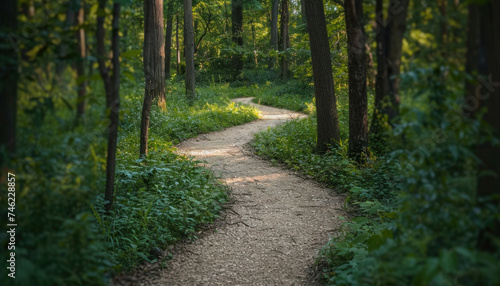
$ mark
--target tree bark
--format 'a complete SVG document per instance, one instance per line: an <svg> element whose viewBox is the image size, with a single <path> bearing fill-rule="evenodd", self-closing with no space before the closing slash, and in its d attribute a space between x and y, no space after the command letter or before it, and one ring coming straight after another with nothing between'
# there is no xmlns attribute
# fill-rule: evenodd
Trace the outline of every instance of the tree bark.
<svg viewBox="0 0 500 286"><path fill-rule="evenodd" d="M500 11L500 0L493 0L484 4L469 4L468 48L473 50L467 51L467 73L471 74L476 67L479 74L476 85L468 85L467 96L466 100L475 100L476 105L473 111L478 111L487 108L483 118L484 122L493 128L495 137L500 137L500 82L500 19L498 15ZM479 206L485 210L489 203L496 208L500 207L500 200L498 196L500 189L500 146L490 140L479 145L476 153L481 162L478 179L477 194ZM484 229L480 230L478 242L478 247L485 251L494 251L496 247L495 238L500 237L500 221L491 218ZM481 174L481 171L490 171L496 174Z"/></svg>
<svg viewBox="0 0 500 286"><path fill-rule="evenodd" d="M281 0L272 0L271 22L271 40L270 46L271 44L271 49L274 49L277 53L278 49L278 19L279 1ZM275 58L272 56L270 56L268 62L268 69L273 69L275 64Z"/></svg>
<svg viewBox="0 0 500 286"><path fill-rule="evenodd" d="M231 16L232 20L232 39L233 43L237 45L241 49L243 45L243 0L232 0L232 12ZM241 50L237 50L239 51L233 56L233 66L235 70L234 75L235 77L239 75L243 70L243 61L241 53Z"/></svg>
<svg viewBox="0 0 500 286"><path fill-rule="evenodd" d="M192 5L192 0L184 0L184 25L185 37L184 41L185 45L186 74L185 80L186 90L186 95L189 100L194 100L196 96L195 91L195 81L194 58L194 47L195 43L194 36L193 20Z"/></svg>
<svg viewBox="0 0 500 286"><path fill-rule="evenodd" d="M318 0L309 0L305 4L312 61L314 86L317 112L317 150L320 152L325 152L330 144L334 144L340 140L335 94L331 61L323 2Z"/></svg>
<svg viewBox="0 0 500 286"><path fill-rule="evenodd" d="M306 16L305 5L305 1L307 0L300 0L301 8L301 20L302 24L306 25L307 23Z"/></svg>
<svg viewBox="0 0 500 286"><path fill-rule="evenodd" d="M388 94L388 80L386 62L386 56L388 51L387 46L387 38L386 27L383 8L383 0L376 0L376 44L377 66L377 71L375 87L374 109L370 132L377 137L377 141L381 137L383 126L387 120L383 104L384 99Z"/></svg>
<svg viewBox="0 0 500 286"><path fill-rule="evenodd" d="M402 50L402 42L406 27L406 18L408 10L409 0L391 0L388 9L387 19L384 21L383 4L383 0L376 0L377 43L377 73L374 110L371 129L370 131L376 138L380 138L383 131L383 126L389 126L399 114L400 96L399 98L400 69Z"/></svg>
<svg viewBox="0 0 500 286"><path fill-rule="evenodd" d="M163 0L144 0L144 7L144 58L145 90L141 121L140 144L140 156L146 155L148 151L148 134L151 106L154 99L164 100L165 96L165 76L164 72L165 68L165 51L163 33Z"/></svg>
<svg viewBox="0 0 500 286"><path fill-rule="evenodd" d="M349 156L356 159L356 161L361 162L363 152L366 156L368 145L367 91L366 72L366 51L363 18L362 0L345 0L344 7L348 44L349 107Z"/></svg>
<svg viewBox="0 0 500 286"><path fill-rule="evenodd" d="M107 152L106 175L106 185L104 198L106 202L105 208L108 213L111 210L113 203L114 184L116 161L117 136L119 123L119 110L120 106L119 93L119 74L120 70L119 57L119 26L120 4L116 2L113 6L112 33L111 47L112 53L112 75L110 75L108 67L106 65L106 56L104 39L105 31L104 26L105 16L97 16L97 27L96 38L97 44L97 52L99 71L104 83L105 89L107 110L109 111L110 124L108 128L108 143ZM104 11L106 4L106 0L99 0L98 4L100 11Z"/></svg>
<svg viewBox="0 0 500 286"><path fill-rule="evenodd" d="M441 39L440 37L442 52L442 56L446 56L447 52L448 34L448 23L447 25L448 19L447 10L448 0L439 0L437 3L441 14L440 25Z"/></svg>
<svg viewBox="0 0 500 286"><path fill-rule="evenodd" d="M173 15L173 0L172 0L168 2L167 15L167 22L165 38L165 78L169 79L171 76L171 55L172 45Z"/></svg>
<svg viewBox="0 0 500 286"><path fill-rule="evenodd" d="M6 59L0 69L0 151L5 150L9 157L14 156L16 151L16 136L17 114L17 93L18 71L18 56L14 48L9 41L11 34L17 31L17 16L18 12L17 1L13 0L8 0L3 3L3 7L0 11L0 29L10 34L2 36L0 49L1 53ZM7 162L2 162L3 156L0 155L0 168Z"/></svg>
<svg viewBox="0 0 500 286"><path fill-rule="evenodd" d="M76 69L78 86L77 91L77 112L76 117L77 123L81 117L85 114L86 106L86 93L87 81L85 73L86 44L85 37L85 31L83 27L84 21L84 1L76 1L77 6L75 14L75 24L78 28L75 35L77 43L78 54L78 58L76 64Z"/></svg>
<svg viewBox="0 0 500 286"><path fill-rule="evenodd" d="M399 96L400 70L402 51L402 42L406 27L406 19L408 10L409 0L391 0L389 6L389 12L391 15L391 20L387 26L387 32L388 40L387 49L388 49L386 61L388 84L388 94L389 92L390 103L386 111L388 115L389 123L393 121L395 117L399 116L400 97Z"/></svg>
<svg viewBox="0 0 500 286"><path fill-rule="evenodd" d="M281 33L283 48L283 52L281 60L281 76L282 80L288 79L289 67L289 60L286 52L290 45L289 34L289 11L288 0L281 0Z"/></svg>
<svg viewBox="0 0 500 286"><path fill-rule="evenodd" d="M180 15L176 14L176 50L177 54L176 65L176 72L178 76L180 73L180 62L181 60L179 42L179 16Z"/></svg>

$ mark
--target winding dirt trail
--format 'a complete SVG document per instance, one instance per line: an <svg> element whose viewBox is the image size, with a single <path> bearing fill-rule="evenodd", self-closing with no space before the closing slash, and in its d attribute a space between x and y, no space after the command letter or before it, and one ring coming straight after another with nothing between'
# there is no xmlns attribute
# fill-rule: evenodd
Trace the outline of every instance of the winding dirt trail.
<svg viewBox="0 0 500 286"><path fill-rule="evenodd" d="M304 115L286 110L259 105L262 115L261 119L247 124L230 128L220 132L205 134L184 142L178 146L178 152L194 156L198 159L206 161L208 166L221 176L223 180L232 190L232 202L219 222L215 230L209 231L193 242L184 244L180 250L175 252L173 259L169 261L166 268L150 272L145 279L141 279L140 285L313 285L311 271L317 252L340 225L339 217L342 213L342 198L311 180L295 175L293 171L287 170L253 156L247 145L256 132ZM241 98L234 101L257 106L251 102L251 98Z"/></svg>

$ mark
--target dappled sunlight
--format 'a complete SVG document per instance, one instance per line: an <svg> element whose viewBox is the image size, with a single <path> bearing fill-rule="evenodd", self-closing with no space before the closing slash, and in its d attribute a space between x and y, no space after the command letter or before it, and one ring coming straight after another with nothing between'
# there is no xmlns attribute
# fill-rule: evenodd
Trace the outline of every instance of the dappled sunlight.
<svg viewBox="0 0 500 286"><path fill-rule="evenodd" d="M241 153L238 148L234 147L229 147L231 148L222 148L207 150L193 150L189 151L189 155L194 156L210 157L221 156L231 156L240 155Z"/></svg>
<svg viewBox="0 0 500 286"><path fill-rule="evenodd" d="M222 181L226 183L226 184L230 184L240 182L255 182L266 181L275 180L282 177L286 176L286 173L282 172L284 173L278 173L266 175L262 175L249 177L240 177L223 179Z"/></svg>
<svg viewBox="0 0 500 286"><path fill-rule="evenodd" d="M287 113L285 114L262 114L260 117L260 119L265 120L283 120L290 119L303 118L307 117L307 115L291 114Z"/></svg>

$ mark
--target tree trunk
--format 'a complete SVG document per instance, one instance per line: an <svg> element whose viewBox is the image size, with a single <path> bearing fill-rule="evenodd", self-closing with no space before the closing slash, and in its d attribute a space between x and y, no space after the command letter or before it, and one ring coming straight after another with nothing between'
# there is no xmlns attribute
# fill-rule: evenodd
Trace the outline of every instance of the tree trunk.
<svg viewBox="0 0 500 286"><path fill-rule="evenodd" d="M305 5L305 1L307 0L300 0L301 8L301 21L303 25L306 25L307 23L306 16Z"/></svg>
<svg viewBox="0 0 500 286"><path fill-rule="evenodd" d="M17 93L18 71L18 57L16 51L9 42L10 35L2 38L2 44L0 47L1 54L6 58L0 69L0 151L5 150L9 157L14 156L16 151L16 136L17 114ZM18 9L16 0L8 0L4 2L3 7L0 11L0 29L5 32L12 33L16 32L17 26L17 19ZM0 168L7 162L2 162L3 157L0 153Z"/></svg>
<svg viewBox="0 0 500 286"><path fill-rule="evenodd" d="M394 119L399 115L399 110L400 100L399 95L400 69L402 50L402 42L406 27L406 18L408 10L409 0L391 0L389 6L387 20L384 22L383 8L383 4L382 0L376 0L377 44L377 72L374 111L372 121L371 132L376 138L380 138L383 131L383 126L388 126L387 123L392 124Z"/></svg>
<svg viewBox="0 0 500 286"><path fill-rule="evenodd" d="M85 37L85 31L83 27L84 23L84 1L77 1L77 5L75 16L75 25L78 29L75 35L77 41L78 57L76 64L77 80L78 84L77 93L77 111L76 118L78 122L85 112L86 108L86 91L87 81L85 73L86 44Z"/></svg>
<svg viewBox="0 0 500 286"><path fill-rule="evenodd" d="M442 56L446 56L447 52L448 34L448 24L447 26L448 19L447 10L448 0L439 0L438 3L437 2L441 15L440 24L441 22L440 29L441 34L440 41L441 41L440 45L442 49Z"/></svg>
<svg viewBox="0 0 500 286"><path fill-rule="evenodd" d="M281 60L281 76L282 80L288 79L289 67L289 60L286 54L286 50L290 47L289 36L289 11L288 0L281 0L281 35L283 47L283 52Z"/></svg>
<svg viewBox="0 0 500 286"><path fill-rule="evenodd" d="M255 67L258 67L258 60L256 46L256 32L254 23L252 18L251 22L252 38L254 54L254 59Z"/></svg>
<svg viewBox="0 0 500 286"><path fill-rule="evenodd" d="M194 47L195 43L194 36L193 20L192 5L192 0L184 0L184 25L185 37L184 41L185 45L186 77L185 76L186 91L186 95L189 100L194 100L196 96L195 91L195 81L194 58Z"/></svg>
<svg viewBox="0 0 500 286"><path fill-rule="evenodd" d="M231 14L232 22L232 41L241 49L243 45L243 0L232 0L232 16ZM239 51L233 57L233 66L235 70L234 75L235 77L239 75L243 70L243 58L242 60L241 50L237 50Z"/></svg>
<svg viewBox="0 0 500 286"><path fill-rule="evenodd" d="M473 72L472 68L477 68L479 75L477 85L468 85L467 96L466 100L475 100L476 107L473 111L478 111L486 107L486 112L483 118L484 122L494 129L494 134L498 138L500 134L500 82L500 19L498 15L500 11L500 0L493 0L482 5L478 4L469 4L468 48L478 50L468 50L467 55L467 70L469 74ZM480 207L484 209L490 204L497 209L500 205L498 194L500 187L500 146L490 139L479 146L476 153L481 162L479 171L490 171L496 174L483 174L478 176L477 195ZM500 235L500 222L494 218L487 221L486 227L479 232L478 247L485 251L492 251L496 250L495 241Z"/></svg>
<svg viewBox="0 0 500 286"><path fill-rule="evenodd" d="M271 22L271 49L274 49L277 53L278 49L278 17L279 1L281 0L272 0ZM275 64L275 60L274 56L270 56L268 62L268 69L273 69Z"/></svg>
<svg viewBox="0 0 500 286"><path fill-rule="evenodd" d="M148 133L150 117L150 112L153 99L165 100L165 53L163 30L163 0L144 0L144 7L144 60L145 88L141 122L140 143L140 156L146 155L148 151Z"/></svg>
<svg viewBox="0 0 500 286"><path fill-rule="evenodd" d="M306 1L305 5L311 52L313 72L313 76L317 113L317 148L319 152L325 152L328 148L328 146L340 140L335 94L331 61L323 2L324 1Z"/></svg>
<svg viewBox="0 0 500 286"><path fill-rule="evenodd" d="M370 131L377 139L380 139L386 121L387 121L383 103L384 99L388 94L388 80L386 63L387 47L387 38L386 27L384 17L383 4L383 0L376 0L376 44L377 66L377 71L375 87L374 110Z"/></svg>
<svg viewBox="0 0 500 286"><path fill-rule="evenodd" d="M176 14L176 48L177 54L176 65L176 69L177 77L180 73L180 63L181 59L179 43L179 16L180 15Z"/></svg>
<svg viewBox="0 0 500 286"><path fill-rule="evenodd" d="M366 70L366 50L364 33L362 4L361 0L346 0L344 6L346 26L348 42L348 64L349 86L349 156L356 159L356 161L361 162L362 158L361 154L366 154L368 146L368 130L367 107L367 93Z"/></svg>
<svg viewBox="0 0 500 286"><path fill-rule="evenodd" d="M108 130L108 141L106 171L106 186L104 199L107 202L105 207L107 212L111 210L113 202L114 185L116 158L117 137L119 122L119 110L120 106L119 93L119 74L120 70L119 59L119 26L120 4L116 2L113 6L112 33L111 48L113 56L112 59L113 72L111 77L109 71L106 65L106 56L104 39L105 31L104 26L105 16L97 16L97 30L96 34L97 40L97 51L99 71L104 83L107 109L109 113L110 124ZM104 11L106 4L106 0L99 0L98 4L100 11Z"/></svg>
<svg viewBox="0 0 500 286"><path fill-rule="evenodd" d="M387 66L388 90L390 103L386 111L388 115L389 123L393 121L395 117L399 116L399 111L400 99L399 94L400 72L400 68L402 52L402 42L406 27L406 20L408 9L409 0L391 0L389 7L389 12L391 15L391 20L387 26L387 31L388 41L387 48L388 50L386 59L387 61L386 68Z"/></svg>
<svg viewBox="0 0 500 286"><path fill-rule="evenodd" d="M171 53L172 41L173 9L173 0L172 0L168 2L167 15L167 22L165 38L165 78L169 79L171 76Z"/></svg>

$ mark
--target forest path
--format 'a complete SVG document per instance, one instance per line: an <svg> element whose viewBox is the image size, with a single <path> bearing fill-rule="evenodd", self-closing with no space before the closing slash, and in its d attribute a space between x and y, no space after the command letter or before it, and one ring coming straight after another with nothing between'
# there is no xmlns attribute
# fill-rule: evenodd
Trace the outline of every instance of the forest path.
<svg viewBox="0 0 500 286"><path fill-rule="evenodd" d="M296 112L253 104L250 98L239 98L234 101L256 106L262 113L261 119L247 124L229 128L223 131L200 135L196 138L185 141L178 146L179 153L190 155L207 162L207 166L214 170L232 190L231 195L231 202L214 229L208 231L192 243L185 243L177 250L165 269L158 269L142 276L140 285L312 285L311 270L319 249L340 226L343 199L315 182L297 175L292 171L271 164L252 155L247 144L256 132L275 126L293 118L305 116Z"/></svg>

